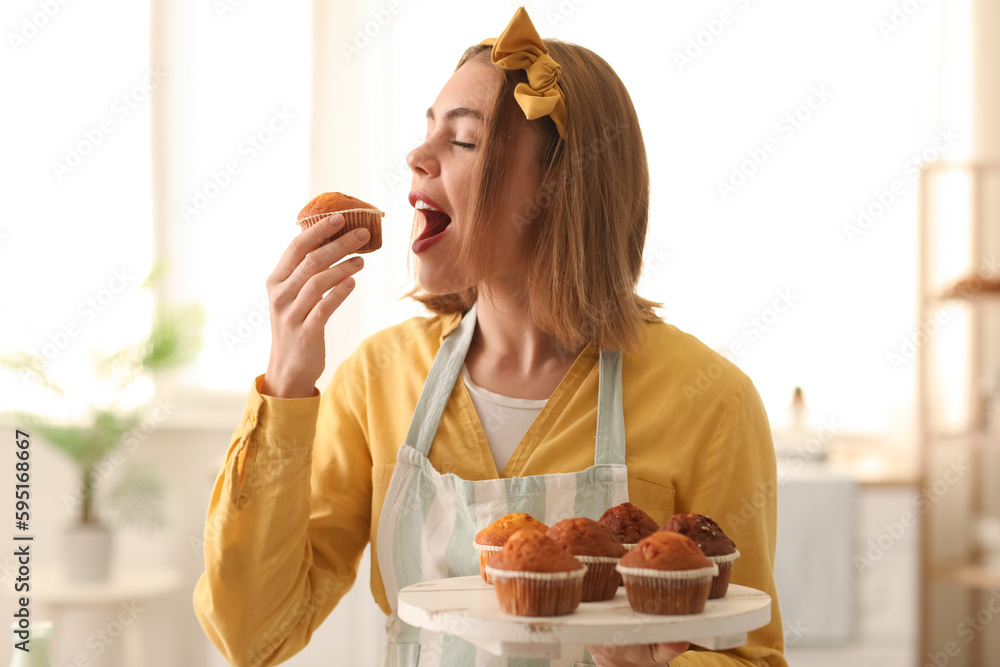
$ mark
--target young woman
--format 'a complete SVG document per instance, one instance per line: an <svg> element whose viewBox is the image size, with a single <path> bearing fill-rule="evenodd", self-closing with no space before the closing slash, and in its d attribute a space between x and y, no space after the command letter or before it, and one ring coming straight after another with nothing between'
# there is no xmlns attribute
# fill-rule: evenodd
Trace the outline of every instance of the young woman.
<svg viewBox="0 0 1000 667"><path fill-rule="evenodd" d="M268 279L273 341L267 372L257 379L212 497L205 537L206 571L194 592L197 615L215 645L233 665L275 665L299 651L355 580L359 560L369 540L374 548L370 589L389 618L385 665L507 665L455 636L420 634L393 614L399 588L422 580L478 573L472 538L478 530L507 512L524 511L547 523L571 516L599 517L607 507L629 500L661 522L676 512L698 512L716 518L740 548L732 581L767 591L773 599L771 624L751 634L747 646L724 652L689 650L687 644L596 646L576 664L623 667L644 665L784 665L781 623L772 577L775 531L775 464L767 420L756 391L744 374L695 339L656 318L651 303L635 294L647 225L649 183L643 142L630 97L610 66L586 48L540 39L522 8L501 36L469 49L427 112L427 139L409 154L416 217L417 294L434 316L410 320L370 337L338 368L322 396L314 387L324 368L324 327L352 289L361 258L344 259L366 241L366 232L317 247L344 222L336 215L297 236Z"/></svg>

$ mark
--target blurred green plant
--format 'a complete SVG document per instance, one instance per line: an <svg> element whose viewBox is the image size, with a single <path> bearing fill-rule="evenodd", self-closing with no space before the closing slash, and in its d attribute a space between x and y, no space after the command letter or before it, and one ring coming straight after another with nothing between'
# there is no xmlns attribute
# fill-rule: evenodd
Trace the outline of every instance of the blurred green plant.
<svg viewBox="0 0 1000 667"><path fill-rule="evenodd" d="M67 505L78 503L77 520L80 525L98 525L100 519L96 505L98 489L122 460L122 455L115 456L128 435L139 427L149 404L125 408L114 398L106 405L96 405L95 398L102 395L120 396L135 386L139 380L152 378L156 372L180 367L196 359L202 345L203 308L199 303L173 307L160 306L154 315L149 334L136 344L105 354L92 351L92 361L98 386L91 389L87 415L84 419L68 421L52 415L21 411L9 411L0 416L1 421L36 435L69 457L78 470L78 488L73 495L63 494ZM163 505L164 486L153 473L131 464L121 471L116 482L107 493L109 508L116 516L118 526L143 529L158 529L166 523ZM0 356L0 365L31 379L38 385L61 397L65 397L66 391L44 372L45 361L40 355L21 352ZM163 272L155 266L141 287L150 288Z"/></svg>

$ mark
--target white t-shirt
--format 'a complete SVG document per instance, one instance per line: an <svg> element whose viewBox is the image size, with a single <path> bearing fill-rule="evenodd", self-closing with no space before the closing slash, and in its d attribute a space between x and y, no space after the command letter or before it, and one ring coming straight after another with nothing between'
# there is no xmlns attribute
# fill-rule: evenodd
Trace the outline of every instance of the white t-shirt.
<svg viewBox="0 0 1000 667"><path fill-rule="evenodd" d="M513 398L493 393L474 384L467 368L463 363L462 376L483 427L498 473L502 471L520 442L546 403L548 399L525 399Z"/></svg>

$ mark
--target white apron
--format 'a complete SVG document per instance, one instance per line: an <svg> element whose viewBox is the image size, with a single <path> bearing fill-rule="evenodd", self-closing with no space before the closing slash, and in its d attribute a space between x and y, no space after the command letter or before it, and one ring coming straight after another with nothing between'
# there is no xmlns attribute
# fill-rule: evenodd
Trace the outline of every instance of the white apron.
<svg viewBox="0 0 1000 667"><path fill-rule="evenodd" d="M398 590L406 586L428 580L478 574L478 555L473 545L476 533L508 512L525 512L550 525L564 518L579 517L599 518L606 509L628 500L621 379L621 352L601 350L595 464L581 472L474 481L468 481L451 474L439 474L427 458L439 422L467 354L476 323L475 304L441 345L415 408L405 443L401 446L379 520L377 558L392 612L387 621L387 644L383 667L544 667L579 664L572 659L536 660L499 658L455 636L420 630L402 622L396 614ZM583 649L577 660L585 660Z"/></svg>

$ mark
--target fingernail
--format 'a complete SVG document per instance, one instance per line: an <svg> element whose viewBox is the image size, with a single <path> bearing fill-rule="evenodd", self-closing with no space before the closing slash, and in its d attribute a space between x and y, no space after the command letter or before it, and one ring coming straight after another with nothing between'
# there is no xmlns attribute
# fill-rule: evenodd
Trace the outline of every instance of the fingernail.
<svg viewBox="0 0 1000 667"><path fill-rule="evenodd" d="M363 240L369 236L369 233L367 229L359 229L355 231L354 235L357 240Z"/></svg>
<svg viewBox="0 0 1000 667"><path fill-rule="evenodd" d="M329 223L332 227L339 227L343 222L343 216L335 215L328 218L327 219Z"/></svg>
<svg viewBox="0 0 1000 667"><path fill-rule="evenodd" d="M348 290L352 290L355 286L355 281L351 276L342 281L342 285Z"/></svg>

